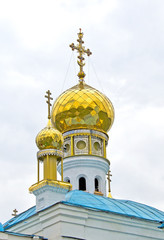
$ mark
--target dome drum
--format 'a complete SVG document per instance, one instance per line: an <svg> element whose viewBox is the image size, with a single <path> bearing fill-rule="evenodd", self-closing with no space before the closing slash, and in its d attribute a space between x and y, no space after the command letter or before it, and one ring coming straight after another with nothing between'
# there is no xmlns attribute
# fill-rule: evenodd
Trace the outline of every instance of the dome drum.
<svg viewBox="0 0 164 240"><path fill-rule="evenodd" d="M103 138L99 136L87 134L81 134L75 135L77 134L69 136L68 134L64 139L64 158L72 156L85 155L91 155L100 156L104 158L106 158L106 149L107 141Z"/></svg>

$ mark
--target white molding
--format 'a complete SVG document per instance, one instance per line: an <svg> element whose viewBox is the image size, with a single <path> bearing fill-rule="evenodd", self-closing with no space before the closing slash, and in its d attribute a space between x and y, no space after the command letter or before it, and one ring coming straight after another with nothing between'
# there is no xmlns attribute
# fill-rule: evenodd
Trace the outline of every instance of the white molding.
<svg viewBox="0 0 164 240"><path fill-rule="evenodd" d="M58 203L50 207L25 220L10 228L9 231L12 231L30 234L36 234L41 235L51 240L53 239L58 240L62 239L62 236L67 236L75 238L101 240L103 235L103 240L113 240L117 239L126 240L160 240L164 239L164 231L158 229L159 223L157 222L140 219L112 213L88 209L86 208L62 204L63 203Z"/></svg>
<svg viewBox="0 0 164 240"><path fill-rule="evenodd" d="M79 156L75 156L67 158L64 159L63 164L63 170L65 171L72 168L81 167L92 167L100 169L102 169L104 171L105 175L109 169L109 160L107 160L103 158L96 156L81 155ZM61 174L61 163L59 163L57 169L60 174Z"/></svg>
<svg viewBox="0 0 164 240"><path fill-rule="evenodd" d="M89 134L93 135L91 134L99 135L106 139L107 142L109 138L108 135L102 132L94 130L84 129L74 129L76 130L71 130L64 133L63 132L63 137L69 136L68 137L70 136L68 135L77 134L85 134L83 133L88 134L91 135Z"/></svg>

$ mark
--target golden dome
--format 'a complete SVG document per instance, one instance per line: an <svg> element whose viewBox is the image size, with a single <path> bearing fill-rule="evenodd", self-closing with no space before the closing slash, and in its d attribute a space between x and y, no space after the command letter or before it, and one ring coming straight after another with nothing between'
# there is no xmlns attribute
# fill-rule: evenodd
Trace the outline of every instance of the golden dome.
<svg viewBox="0 0 164 240"><path fill-rule="evenodd" d="M101 131L106 132L110 129L114 120L114 109L112 104L110 100L102 93L88 85L84 83L80 83L67 90L58 97L54 104L52 109L51 116L52 122L57 129L63 133L69 130L76 129L92 129Z"/></svg>
<svg viewBox="0 0 164 240"><path fill-rule="evenodd" d="M40 131L36 137L36 143L38 147L40 150L47 149L61 149L61 148L63 144L63 137L61 132L60 132L56 129L52 127L51 121L49 118L48 122L47 127L46 127Z"/></svg>

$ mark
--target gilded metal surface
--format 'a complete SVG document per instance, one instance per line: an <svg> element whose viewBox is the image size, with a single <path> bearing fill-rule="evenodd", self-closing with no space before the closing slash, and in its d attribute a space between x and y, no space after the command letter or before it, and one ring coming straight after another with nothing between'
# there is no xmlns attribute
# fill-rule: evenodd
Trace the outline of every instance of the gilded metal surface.
<svg viewBox="0 0 164 240"><path fill-rule="evenodd" d="M113 198L111 194L111 192L108 193L108 198Z"/></svg>
<svg viewBox="0 0 164 240"><path fill-rule="evenodd" d="M74 140L72 135L71 137L71 156L75 155L74 154Z"/></svg>
<svg viewBox="0 0 164 240"><path fill-rule="evenodd" d="M72 189L72 185L70 183L66 182L64 182L56 180L43 180L37 183L32 185L29 189L30 193L39 189L42 188L42 187L47 185L52 186L57 188L70 190Z"/></svg>
<svg viewBox="0 0 164 240"><path fill-rule="evenodd" d="M111 127L114 120L114 109L109 99L103 94L97 90L88 85L83 82L83 88L81 88L81 84L78 84L71 88L67 90L58 97L53 106L51 116L52 122L58 130L63 133L70 130L75 129L91 129L101 131L106 133Z"/></svg>
<svg viewBox="0 0 164 240"><path fill-rule="evenodd" d="M94 191L95 196L96 195L103 196L103 193L100 191Z"/></svg>
<svg viewBox="0 0 164 240"><path fill-rule="evenodd" d="M44 165L43 172L43 179L46 180L55 180L56 182L57 178L57 156L47 155L48 156L44 157L44 162L43 160Z"/></svg>
<svg viewBox="0 0 164 240"><path fill-rule="evenodd" d="M91 135L89 135L89 153L91 156L92 152L92 144Z"/></svg>
<svg viewBox="0 0 164 240"><path fill-rule="evenodd" d="M75 47L74 43L70 44L70 46L74 52L75 48L78 52L79 53L77 62L80 68L80 70L78 74L79 80L81 82L85 81L84 80L85 74L83 70L84 64L85 66L84 59L85 61L84 54L87 54L89 57L92 53L88 48L87 51L83 45L84 41L82 40L83 38L83 32L82 34L81 29L80 27L80 32L78 34L78 40L77 38L78 45L76 46Z"/></svg>
<svg viewBox="0 0 164 240"><path fill-rule="evenodd" d="M103 140L103 148L104 158L106 158L106 142L104 138Z"/></svg>
<svg viewBox="0 0 164 240"><path fill-rule="evenodd" d="M40 131L36 137L36 143L38 147L40 150L47 149L56 149L60 150L63 144L63 137L61 133L56 129L52 127L51 122L49 119L47 127Z"/></svg>

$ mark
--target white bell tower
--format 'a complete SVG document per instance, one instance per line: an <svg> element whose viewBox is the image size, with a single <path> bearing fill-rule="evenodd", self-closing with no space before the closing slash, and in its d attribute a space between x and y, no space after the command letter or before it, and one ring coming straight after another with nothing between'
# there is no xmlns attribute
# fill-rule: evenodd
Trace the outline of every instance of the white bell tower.
<svg viewBox="0 0 164 240"><path fill-rule="evenodd" d="M53 106L51 116L52 122L57 129L62 132L64 139L64 152L63 171L64 181L71 182L73 189L77 189L100 195L106 196L106 175L109 173L110 163L106 156L106 147L108 143L108 137L107 132L111 127L114 120L114 109L110 100L102 93L88 85L84 81L85 74L83 70L84 64L84 54L91 55L91 51L83 46L83 34L81 30L78 34L77 45L71 44L70 47L78 52L78 58L77 62L80 68L78 75L80 83L67 90L58 97ZM58 170L61 174L61 165L59 162L58 166Z"/></svg>

